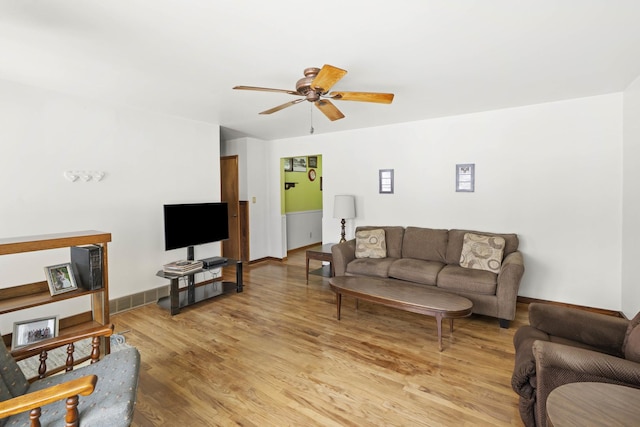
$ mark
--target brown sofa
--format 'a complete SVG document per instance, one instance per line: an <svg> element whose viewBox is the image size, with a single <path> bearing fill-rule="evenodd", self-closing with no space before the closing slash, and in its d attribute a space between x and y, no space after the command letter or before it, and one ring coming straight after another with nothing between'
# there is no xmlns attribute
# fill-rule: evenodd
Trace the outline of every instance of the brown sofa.
<svg viewBox="0 0 640 427"><path fill-rule="evenodd" d="M516 234L502 234L453 229L452 230L394 226L367 227L357 227L356 234L360 231L383 229L386 241L386 256L382 258L356 258L356 238L339 244L332 246L333 264L336 276L351 275L369 276L398 279L423 285L435 287L440 290L463 296L473 301L473 313L495 317L500 320L500 326L506 328L515 317L517 293L524 270L523 258L518 249L519 241ZM503 237L505 242L502 262L498 273L477 269L460 267L460 262L464 237L468 233Z"/></svg>
<svg viewBox="0 0 640 427"><path fill-rule="evenodd" d="M526 427L543 427L547 426L546 413L546 401L551 391L563 384L581 382L602 382L640 388L640 313L631 321L622 318L566 307L532 302L529 306L529 325L520 327L514 335L515 363L512 379L512 388L519 396L519 411Z"/></svg>

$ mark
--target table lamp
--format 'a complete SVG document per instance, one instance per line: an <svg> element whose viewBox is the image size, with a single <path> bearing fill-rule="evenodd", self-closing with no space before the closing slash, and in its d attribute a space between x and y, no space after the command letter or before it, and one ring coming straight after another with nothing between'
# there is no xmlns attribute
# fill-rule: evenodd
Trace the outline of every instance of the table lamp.
<svg viewBox="0 0 640 427"><path fill-rule="evenodd" d="M334 204L334 209L333 218L341 218L341 236L340 243L345 242L345 225L346 219L355 218L355 197L351 195L335 195Z"/></svg>

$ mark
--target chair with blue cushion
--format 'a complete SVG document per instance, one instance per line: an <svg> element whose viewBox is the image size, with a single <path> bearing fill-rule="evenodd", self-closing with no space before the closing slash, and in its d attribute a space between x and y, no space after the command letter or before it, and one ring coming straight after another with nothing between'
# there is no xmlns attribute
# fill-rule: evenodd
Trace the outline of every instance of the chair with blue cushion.
<svg viewBox="0 0 640 427"><path fill-rule="evenodd" d="M128 347L107 355L100 359L100 337L109 337L112 332L112 326L103 326L73 337L65 336L39 342L24 349L19 349L12 354L3 343L0 347L0 427L19 426L77 426L106 427L131 426L136 398L140 364L140 355L136 348ZM66 366L61 369L67 371L58 375L46 375L46 356L50 350L68 345ZM73 342L88 338L92 338L92 352L89 358L90 364L74 369ZM32 380L28 380L18 365L17 360L39 354L41 362L38 376Z"/></svg>

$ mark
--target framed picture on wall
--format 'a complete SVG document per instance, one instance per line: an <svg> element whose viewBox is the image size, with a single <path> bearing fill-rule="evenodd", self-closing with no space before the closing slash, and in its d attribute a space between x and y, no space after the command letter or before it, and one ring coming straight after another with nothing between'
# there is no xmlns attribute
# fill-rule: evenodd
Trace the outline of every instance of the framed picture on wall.
<svg viewBox="0 0 640 427"><path fill-rule="evenodd" d="M475 164L456 164L456 192L474 192L475 186Z"/></svg>
<svg viewBox="0 0 640 427"><path fill-rule="evenodd" d="M317 168L317 160L318 160L317 156L309 156L308 159L308 167L311 168Z"/></svg>
<svg viewBox="0 0 640 427"><path fill-rule="evenodd" d="M306 172L307 170L307 158L305 157L294 157L293 160L293 171L296 172Z"/></svg>
<svg viewBox="0 0 640 427"><path fill-rule="evenodd" d="M379 194L394 194L394 169L379 169Z"/></svg>
<svg viewBox="0 0 640 427"><path fill-rule="evenodd" d="M293 163L292 158L284 158L284 163L283 161L284 166L283 168L285 172L288 172L293 171Z"/></svg>

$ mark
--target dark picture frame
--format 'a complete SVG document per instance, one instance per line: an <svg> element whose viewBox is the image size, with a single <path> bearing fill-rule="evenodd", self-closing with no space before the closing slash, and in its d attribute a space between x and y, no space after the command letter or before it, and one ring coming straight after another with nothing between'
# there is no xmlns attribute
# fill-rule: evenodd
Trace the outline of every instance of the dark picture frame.
<svg viewBox="0 0 640 427"><path fill-rule="evenodd" d="M293 162L292 158L284 158L283 161L283 168L285 172L289 172L293 171Z"/></svg>
<svg viewBox="0 0 640 427"><path fill-rule="evenodd" d="M307 158L305 157L293 157L293 162L292 160L293 166L293 172L307 172Z"/></svg>
<svg viewBox="0 0 640 427"><path fill-rule="evenodd" d="M72 270L71 263L64 263L66 264L61 264L45 267L45 272L47 281L51 295L54 296L63 293L73 291L78 289Z"/></svg>
<svg viewBox="0 0 640 427"><path fill-rule="evenodd" d="M308 167L311 168L317 168L318 161L318 157L316 156L309 156L308 159Z"/></svg>
<svg viewBox="0 0 640 427"><path fill-rule="evenodd" d="M14 322L12 338L12 349L16 349L22 347L44 340L56 337L58 336L59 328L58 316L51 316L18 322Z"/></svg>

